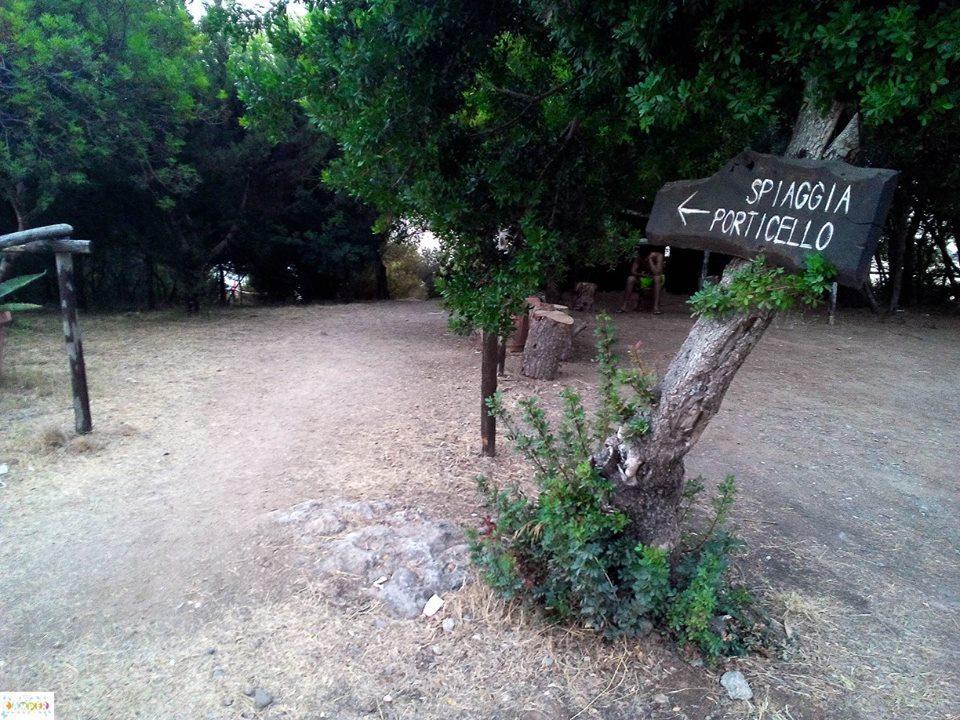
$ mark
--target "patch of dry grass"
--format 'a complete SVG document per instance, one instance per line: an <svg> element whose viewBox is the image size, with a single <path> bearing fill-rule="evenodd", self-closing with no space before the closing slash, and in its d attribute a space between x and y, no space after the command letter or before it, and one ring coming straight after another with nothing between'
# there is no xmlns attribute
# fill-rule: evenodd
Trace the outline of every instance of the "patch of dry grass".
<svg viewBox="0 0 960 720"><path fill-rule="evenodd" d="M69 441L69 438L66 432L58 426L49 426L44 428L36 440L36 451L42 453L51 452L66 447Z"/></svg>

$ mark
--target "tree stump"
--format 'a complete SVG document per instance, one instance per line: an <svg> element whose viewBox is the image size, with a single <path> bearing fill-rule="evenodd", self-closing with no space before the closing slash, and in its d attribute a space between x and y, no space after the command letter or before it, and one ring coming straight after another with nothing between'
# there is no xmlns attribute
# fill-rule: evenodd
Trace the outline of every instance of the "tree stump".
<svg viewBox="0 0 960 720"><path fill-rule="evenodd" d="M514 329L506 342L506 349L512 353L517 353L522 352L526 343L529 331L530 313L531 311L544 305L543 301L538 297L534 296L526 297L526 306L525 311L521 314L513 317Z"/></svg>
<svg viewBox="0 0 960 720"><path fill-rule="evenodd" d="M595 296L597 289L597 284L589 282L578 282L575 287L576 297L572 308L577 311L593 311Z"/></svg>
<svg viewBox="0 0 960 720"><path fill-rule="evenodd" d="M521 374L530 378L551 380L557 377L561 361L571 346L574 321L572 317L562 311L546 308L541 308L530 311L530 329L523 355Z"/></svg>

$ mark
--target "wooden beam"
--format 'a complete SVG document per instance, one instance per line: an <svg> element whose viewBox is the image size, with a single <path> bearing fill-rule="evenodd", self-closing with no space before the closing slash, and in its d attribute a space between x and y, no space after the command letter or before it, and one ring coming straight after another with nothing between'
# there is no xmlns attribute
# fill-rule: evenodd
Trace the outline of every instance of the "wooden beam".
<svg viewBox="0 0 960 720"><path fill-rule="evenodd" d="M21 245L38 240L43 240L65 238L69 237L73 231L73 226L66 224L58 224L49 226L39 227L3 235L0 235L0 249L4 249L11 246Z"/></svg>
<svg viewBox="0 0 960 720"><path fill-rule="evenodd" d="M92 429L92 423L81 335L76 310L76 290L72 255L67 252L58 252L55 257L59 283L64 335L71 375L76 432L80 434L89 433Z"/></svg>
<svg viewBox="0 0 960 720"><path fill-rule="evenodd" d="M5 248L3 252L16 253L37 253L44 252L89 254L91 251L91 241L87 240L80 240L68 238L61 239L37 240L20 245L13 246Z"/></svg>

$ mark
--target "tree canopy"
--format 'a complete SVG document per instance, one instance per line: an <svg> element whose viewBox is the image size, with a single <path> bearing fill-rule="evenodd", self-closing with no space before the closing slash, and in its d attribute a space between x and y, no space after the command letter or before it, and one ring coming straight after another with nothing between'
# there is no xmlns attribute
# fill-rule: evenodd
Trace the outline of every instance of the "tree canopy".
<svg viewBox="0 0 960 720"><path fill-rule="evenodd" d="M239 122L246 109L237 96L234 59L263 27L262 19L233 0L212 2L196 22L179 0L113 0L92 3L75 0L17 0L0 8L0 218L22 228L67 218L81 236L95 238L95 253L84 265L84 295L100 305L153 305L215 294L216 269L246 277L264 297L276 300L369 297L385 284L380 256L383 238L371 229L374 217L366 207L322 184L321 171L339 150L301 114L289 122L285 136L272 140Z"/></svg>
<svg viewBox="0 0 960 720"><path fill-rule="evenodd" d="M283 16L248 59L244 90L250 121L276 133L283 106L298 105L343 151L327 170L327 181L367 201L387 218L410 217L425 224L442 238L447 270L441 285L457 322L502 332L523 297L562 274L571 263L588 264L616 259L638 239L655 191L665 180L708 174L743 146L782 153L806 91L825 106L837 102L848 119L856 115L869 139L865 160L881 158L910 174L916 159L888 139L906 132L920 146L957 122L960 10L938 3L814 2L810 3L678 2L512 0L487 3L402 0L342 0L314 3L302 23Z"/></svg>

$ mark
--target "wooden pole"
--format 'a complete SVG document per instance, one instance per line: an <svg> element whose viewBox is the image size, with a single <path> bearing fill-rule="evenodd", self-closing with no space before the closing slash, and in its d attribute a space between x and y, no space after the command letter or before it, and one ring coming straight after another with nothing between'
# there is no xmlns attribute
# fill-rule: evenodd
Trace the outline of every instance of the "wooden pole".
<svg viewBox="0 0 960 720"><path fill-rule="evenodd" d="M73 230L72 226L65 224L58 224L19 231L12 233L0 235L0 249L4 249L8 247L25 244L29 242L40 240L46 240L62 238L67 238L71 235Z"/></svg>
<svg viewBox="0 0 960 720"><path fill-rule="evenodd" d="M834 325L836 312L838 285L836 281L831 284L830 295L829 322L830 325Z"/></svg>
<svg viewBox="0 0 960 720"><path fill-rule="evenodd" d="M55 254L58 277L65 343L70 367L76 432L80 434L89 433L92 429L92 421L80 329L76 309L76 289L72 254L59 252Z"/></svg>
<svg viewBox="0 0 960 720"><path fill-rule="evenodd" d="M499 339L496 333L484 331L482 338L481 387L481 429L482 455L492 457L496 455L496 421L486 405L486 400L497 391L497 370L499 350Z"/></svg>

